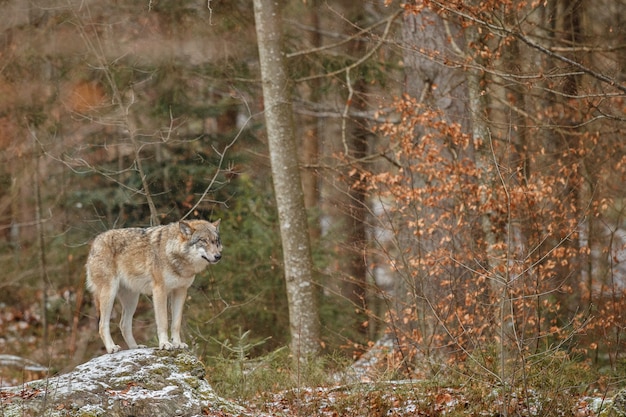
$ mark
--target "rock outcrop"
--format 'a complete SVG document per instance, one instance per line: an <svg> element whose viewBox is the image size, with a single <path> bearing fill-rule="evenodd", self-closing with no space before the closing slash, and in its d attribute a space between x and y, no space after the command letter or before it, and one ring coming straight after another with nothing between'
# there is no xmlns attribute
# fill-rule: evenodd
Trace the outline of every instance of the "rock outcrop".
<svg viewBox="0 0 626 417"><path fill-rule="evenodd" d="M115 354L100 356L78 366L70 373L31 382L18 387L5 388L0 391L0 415L4 417L19 416L78 416L82 417L101 416L121 417L200 416L238 416L247 414L243 408L218 396L204 378L206 369L193 355L184 351L164 351L149 348L122 351Z"/></svg>

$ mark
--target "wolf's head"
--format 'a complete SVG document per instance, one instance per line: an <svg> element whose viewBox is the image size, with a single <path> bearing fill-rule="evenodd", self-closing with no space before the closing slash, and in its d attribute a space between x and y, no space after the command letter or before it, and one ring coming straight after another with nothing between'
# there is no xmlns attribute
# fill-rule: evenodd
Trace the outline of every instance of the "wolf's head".
<svg viewBox="0 0 626 417"><path fill-rule="evenodd" d="M211 223L203 220L193 220L189 221L179 221L180 232L188 242L189 253L194 259L195 263L201 259L211 264L215 264L221 259L222 245L219 233L220 220ZM206 264L200 262L203 268Z"/></svg>

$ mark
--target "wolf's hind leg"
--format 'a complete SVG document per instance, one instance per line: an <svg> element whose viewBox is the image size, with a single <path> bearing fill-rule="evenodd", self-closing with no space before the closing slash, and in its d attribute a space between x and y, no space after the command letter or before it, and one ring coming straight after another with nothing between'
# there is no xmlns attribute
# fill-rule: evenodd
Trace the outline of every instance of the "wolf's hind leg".
<svg viewBox="0 0 626 417"><path fill-rule="evenodd" d="M118 288L117 283L110 283L97 289L94 295L96 296L100 308L99 333L105 345L105 347L108 353L113 353L117 352L121 349L120 346L115 344L111 336L110 329L110 320L116 294Z"/></svg>
<svg viewBox="0 0 626 417"><path fill-rule="evenodd" d="M118 292L117 296L121 303L122 307L122 314L120 322L120 329L123 337L130 350L145 346L137 344L134 338L132 328L132 321L138 302L139 294L131 291L125 288L121 288Z"/></svg>

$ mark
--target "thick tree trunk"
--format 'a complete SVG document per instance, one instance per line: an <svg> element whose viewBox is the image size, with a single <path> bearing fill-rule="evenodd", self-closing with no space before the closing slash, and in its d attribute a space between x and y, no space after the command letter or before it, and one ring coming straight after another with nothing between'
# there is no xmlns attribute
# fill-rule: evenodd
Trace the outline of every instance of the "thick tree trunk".
<svg viewBox="0 0 626 417"><path fill-rule="evenodd" d="M280 1L274 0L254 0L254 8L264 100L266 125L274 189L279 217L290 318L291 350L295 357L302 358L316 354L319 349L319 324L317 310L316 291L312 279L312 262L306 212L299 168L291 101L291 87L284 60L281 31L282 26Z"/></svg>

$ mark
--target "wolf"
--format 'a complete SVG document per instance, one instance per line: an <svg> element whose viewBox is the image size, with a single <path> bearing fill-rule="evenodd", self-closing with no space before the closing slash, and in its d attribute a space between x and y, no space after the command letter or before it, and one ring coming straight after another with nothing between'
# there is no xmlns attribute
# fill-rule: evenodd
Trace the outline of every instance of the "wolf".
<svg viewBox="0 0 626 417"><path fill-rule="evenodd" d="M115 298L119 299L122 309L120 327L123 338L130 349L142 347L136 343L132 330L132 320L140 294L152 294L159 348L168 350L187 348L180 335L183 308L188 289L192 284L196 274L204 270L208 265L218 263L222 256L222 245L219 231L220 221L189 220L171 223L167 225L144 228L134 228L112 229L97 236L93 241L86 264L86 281L88 290L93 294L99 317L99 333L108 353L115 353L121 349L112 339L109 325ZM168 337L168 296L171 310L171 341Z"/></svg>

